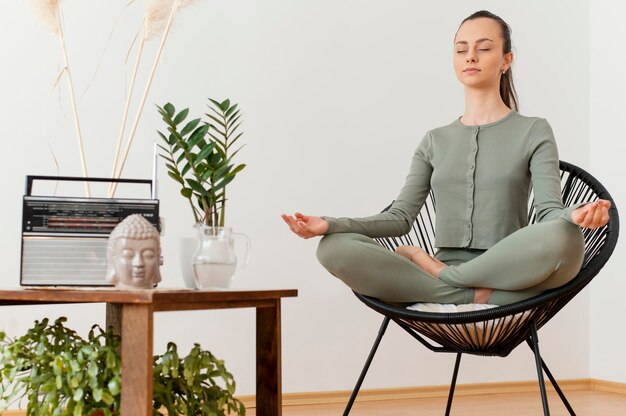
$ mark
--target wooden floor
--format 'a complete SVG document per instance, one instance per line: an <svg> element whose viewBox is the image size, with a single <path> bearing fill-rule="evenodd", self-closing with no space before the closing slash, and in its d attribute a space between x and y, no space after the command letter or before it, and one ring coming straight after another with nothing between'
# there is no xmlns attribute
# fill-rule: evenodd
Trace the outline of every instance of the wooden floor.
<svg viewBox="0 0 626 416"><path fill-rule="evenodd" d="M538 393L497 394L468 396L460 396L454 399L451 416L539 416L543 415L541 399ZM354 406L349 416L444 416L447 398L429 398L423 399L399 400L361 403ZM626 395L588 390L566 392L571 404L578 416L626 416ZM344 404L329 405L284 406L283 411L283 416L342 416ZM565 416L570 414L555 393L549 393L550 416ZM255 409L249 409L247 416L256 416Z"/></svg>

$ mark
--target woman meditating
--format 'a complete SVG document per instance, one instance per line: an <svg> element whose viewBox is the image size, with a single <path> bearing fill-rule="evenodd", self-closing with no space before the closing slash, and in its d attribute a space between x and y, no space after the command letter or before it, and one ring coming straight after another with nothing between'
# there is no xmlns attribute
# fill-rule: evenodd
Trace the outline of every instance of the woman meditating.
<svg viewBox="0 0 626 416"><path fill-rule="evenodd" d="M281 216L293 232L304 239L323 235L317 250L317 258L327 270L357 292L391 302L486 303L501 305L522 300L567 283L577 274L583 261L584 243L580 227L596 228L607 224L610 202L605 200L564 208L561 198L557 146L550 126L545 119L523 116L517 112L518 106L511 70L512 60L510 28L501 18L487 11L479 11L466 18L461 24L454 38L454 68L457 77L464 87L465 110L462 116L445 126L428 131L416 149L406 181L397 198L386 212L363 218L341 218L309 216L299 213ZM401 236L409 231L427 196L432 189L436 203L436 253L433 258L417 246L399 246L394 254L372 238ZM532 186L537 223L528 226L528 197Z"/></svg>

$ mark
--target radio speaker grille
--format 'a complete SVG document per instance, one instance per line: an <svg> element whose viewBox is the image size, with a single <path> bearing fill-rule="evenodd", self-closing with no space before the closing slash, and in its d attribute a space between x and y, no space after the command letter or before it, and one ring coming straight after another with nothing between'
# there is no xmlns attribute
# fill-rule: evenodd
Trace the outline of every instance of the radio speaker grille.
<svg viewBox="0 0 626 416"><path fill-rule="evenodd" d="M82 237L78 238L66 237L35 237L23 236L21 285L77 285L81 286L88 285L101 286L112 285L105 280L107 268L107 238L88 238Z"/></svg>

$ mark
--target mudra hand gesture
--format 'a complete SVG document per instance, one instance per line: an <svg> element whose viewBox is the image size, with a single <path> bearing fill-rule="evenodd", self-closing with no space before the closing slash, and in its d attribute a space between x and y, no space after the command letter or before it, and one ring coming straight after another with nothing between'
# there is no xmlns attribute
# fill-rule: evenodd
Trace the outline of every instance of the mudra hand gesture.
<svg viewBox="0 0 626 416"><path fill-rule="evenodd" d="M315 216L307 216L300 213L296 212L294 216L283 214L281 216L293 232L299 236L306 239L317 236L323 235L328 229L328 222L323 218Z"/></svg>
<svg viewBox="0 0 626 416"><path fill-rule="evenodd" d="M578 208L572 212L572 221L579 226L587 228L598 228L607 224L609 217L608 211L611 206L611 201L600 199L596 201L585 205Z"/></svg>

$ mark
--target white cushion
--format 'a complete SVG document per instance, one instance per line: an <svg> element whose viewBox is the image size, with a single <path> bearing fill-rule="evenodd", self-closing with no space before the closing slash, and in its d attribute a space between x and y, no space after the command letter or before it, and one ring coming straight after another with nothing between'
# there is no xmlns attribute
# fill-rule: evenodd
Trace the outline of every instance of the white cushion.
<svg viewBox="0 0 626 416"><path fill-rule="evenodd" d="M423 312L442 313L452 313L469 312L483 310L495 307L498 305L482 304L462 304L458 305L452 304L426 303L415 303L415 304L408 306L407 309L419 311Z"/></svg>

